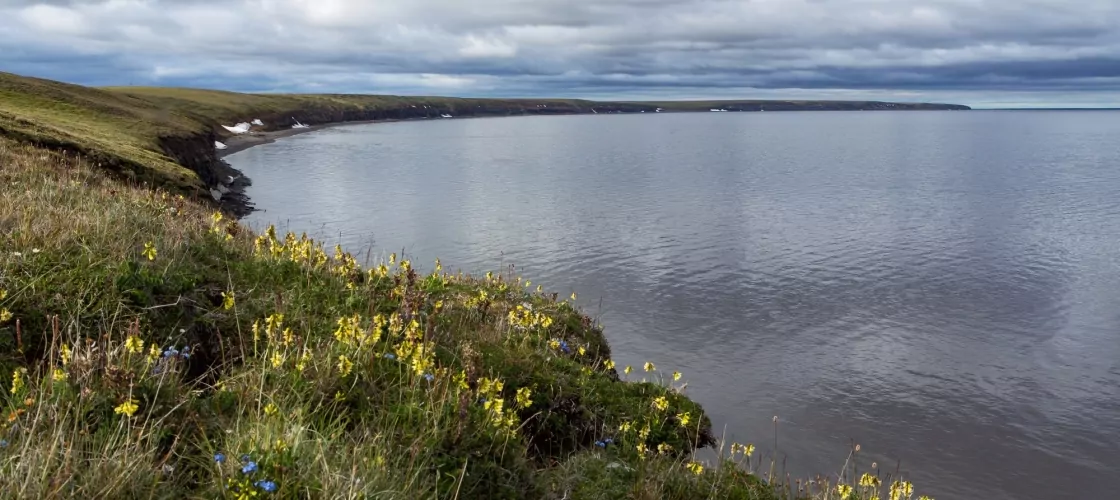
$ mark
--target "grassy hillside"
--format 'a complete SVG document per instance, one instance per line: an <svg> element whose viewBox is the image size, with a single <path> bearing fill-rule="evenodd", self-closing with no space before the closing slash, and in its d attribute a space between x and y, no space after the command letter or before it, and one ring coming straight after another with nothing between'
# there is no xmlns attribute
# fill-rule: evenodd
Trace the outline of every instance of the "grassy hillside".
<svg viewBox="0 0 1120 500"><path fill-rule="evenodd" d="M886 498L894 478L863 466L855 452L838 475L803 483L789 482L761 446L717 442L705 411L683 392L686 379L666 367L615 367L601 328L562 298L501 270L479 277L461 275L436 263L411 263L392 254L360 263L342 248L328 249L302 235L253 234L206 205L161 188L124 181L103 168L107 158L172 177L178 167L156 148L206 132L208 115L286 110L285 95L258 102L257 96L188 91L151 91L147 97L6 77L0 102L5 134L0 137L0 374L4 375L0 400L0 498L408 498L687 499ZM695 451L715 446L714 461L700 461ZM905 499L908 483L896 482L892 490ZM162 99L209 103L188 108Z"/></svg>

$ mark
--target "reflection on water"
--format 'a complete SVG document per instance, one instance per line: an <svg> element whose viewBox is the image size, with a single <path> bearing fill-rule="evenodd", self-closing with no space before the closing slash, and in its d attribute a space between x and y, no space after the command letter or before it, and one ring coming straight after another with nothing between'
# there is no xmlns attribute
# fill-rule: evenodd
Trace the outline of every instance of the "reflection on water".
<svg viewBox="0 0 1120 500"><path fill-rule="evenodd" d="M515 263L521 274L564 295L577 290L584 308L601 319L620 366L650 361L685 373L691 395L705 405L719 431L772 453L774 415L780 415L778 452L793 474L836 474L852 441L861 443L864 468L872 461L909 473L922 492L943 499L1112 498L1120 483L1120 294L1120 113L1034 112L835 112L584 116L453 120L339 127L287 139L229 157L255 182L249 193L261 211L248 218L253 225L271 222L356 250L405 251L418 263L441 258L446 265L477 273Z"/></svg>

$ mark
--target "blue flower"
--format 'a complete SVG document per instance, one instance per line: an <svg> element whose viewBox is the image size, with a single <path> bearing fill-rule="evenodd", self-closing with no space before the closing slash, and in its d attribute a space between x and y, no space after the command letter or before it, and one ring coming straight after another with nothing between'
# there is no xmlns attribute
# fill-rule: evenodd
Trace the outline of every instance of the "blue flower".
<svg viewBox="0 0 1120 500"><path fill-rule="evenodd" d="M185 346L182 350L181 352L181 356L185 359L189 359L191 351L189 346Z"/></svg>
<svg viewBox="0 0 1120 500"><path fill-rule="evenodd" d="M5 439L0 439L0 448L6 448L9 444L9 442Z"/></svg>
<svg viewBox="0 0 1120 500"><path fill-rule="evenodd" d="M561 350L565 353L569 353L571 352L567 342L565 341L561 341L560 344Z"/></svg>
<svg viewBox="0 0 1120 500"><path fill-rule="evenodd" d="M430 382L434 380L434 375L433 375L429 373L425 373L423 376L426 380Z"/></svg>
<svg viewBox="0 0 1120 500"><path fill-rule="evenodd" d="M277 484L273 481L267 480L260 480L255 483L255 485L266 492L275 492L278 488Z"/></svg>
<svg viewBox="0 0 1120 500"><path fill-rule="evenodd" d="M240 471L244 474L250 474L255 472L258 470L258 466L256 462L250 461L244 465Z"/></svg>
<svg viewBox="0 0 1120 500"><path fill-rule="evenodd" d="M383 356L387 359L391 359L390 360L396 359L396 355L392 353L387 353Z"/></svg>
<svg viewBox="0 0 1120 500"><path fill-rule="evenodd" d="M173 347L170 347L162 353L164 358L175 356L179 354L179 351L177 350Z"/></svg>
<svg viewBox="0 0 1120 500"><path fill-rule="evenodd" d="M604 448L606 447L606 443L603 441L597 441L596 440L595 445L599 447Z"/></svg>
<svg viewBox="0 0 1120 500"><path fill-rule="evenodd" d="M251 459L249 455L247 454L242 454L239 459L242 463L246 463L250 461Z"/></svg>
<svg viewBox="0 0 1120 500"><path fill-rule="evenodd" d="M602 441L606 444L611 444L613 443L613 439L609 438L607 438Z"/></svg>
<svg viewBox="0 0 1120 500"><path fill-rule="evenodd" d="M224 463L226 459L225 455L221 453L218 453L214 455L214 461L219 464Z"/></svg>

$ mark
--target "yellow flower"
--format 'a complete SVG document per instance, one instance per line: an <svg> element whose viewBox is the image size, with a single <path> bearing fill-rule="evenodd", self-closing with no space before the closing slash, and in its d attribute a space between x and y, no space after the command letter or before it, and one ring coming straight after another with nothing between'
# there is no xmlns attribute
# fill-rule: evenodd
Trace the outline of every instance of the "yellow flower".
<svg viewBox="0 0 1120 500"><path fill-rule="evenodd" d="M636 451L637 450L639 454L645 455L647 453L648 449L645 444L644 442L640 442L636 447Z"/></svg>
<svg viewBox="0 0 1120 500"><path fill-rule="evenodd" d="M674 381L679 381L682 375L679 371L674 371L672 376Z"/></svg>
<svg viewBox="0 0 1120 500"><path fill-rule="evenodd" d="M578 353L581 357L582 356L586 355L586 349L584 346L580 346L578 349Z"/></svg>
<svg viewBox="0 0 1120 500"><path fill-rule="evenodd" d="M542 285L538 285L537 290L538 294L539 293L543 291L543 287Z"/></svg>
<svg viewBox="0 0 1120 500"><path fill-rule="evenodd" d="M667 399L663 396L659 396L659 397L653 400L652 405L656 410L663 411L668 408L668 403Z"/></svg>
<svg viewBox="0 0 1120 500"><path fill-rule="evenodd" d="M632 367L628 365L628 366L625 367L624 372L626 374L630 374L632 371Z"/></svg>
<svg viewBox="0 0 1120 500"><path fill-rule="evenodd" d="M901 500L904 498L909 499L913 493L913 488L911 483L907 481L897 481L897 480L892 483L890 491L890 500Z"/></svg>
<svg viewBox="0 0 1120 500"><path fill-rule="evenodd" d="M840 496L841 500L848 500L852 494L853 490L851 486L844 484L838 484L837 487L837 491Z"/></svg>
<svg viewBox="0 0 1120 500"><path fill-rule="evenodd" d="M395 264L396 260L396 253L392 253L390 256L389 264L391 265Z"/></svg>
<svg viewBox="0 0 1120 500"><path fill-rule="evenodd" d="M923 495L919 497L918 500L934 500L933 498Z"/></svg>
<svg viewBox="0 0 1120 500"><path fill-rule="evenodd" d="M143 340L134 335L130 335L126 340L125 346L127 351L132 354L137 354L141 352L143 348L144 344Z"/></svg>
<svg viewBox="0 0 1120 500"><path fill-rule="evenodd" d="M297 371L301 373L305 370L307 364L310 360L310 354L305 349L301 356L296 365Z"/></svg>
<svg viewBox="0 0 1120 500"><path fill-rule="evenodd" d="M8 309L4 308L0 308L0 323L5 323L9 321L14 316Z"/></svg>
<svg viewBox="0 0 1120 500"><path fill-rule="evenodd" d="M657 449L659 454L666 454L672 451L672 446L666 443L662 443L658 445Z"/></svg>
<svg viewBox="0 0 1120 500"><path fill-rule="evenodd" d="M687 468L696 475L701 475L705 469L701 463L693 461L688 464Z"/></svg>
<svg viewBox="0 0 1120 500"><path fill-rule="evenodd" d="M879 478L868 473L864 473L861 477L859 484L864 487L876 487L880 485L880 480Z"/></svg>
<svg viewBox="0 0 1120 500"><path fill-rule="evenodd" d="M265 414L270 416L278 413L279 409L275 404L270 402L269 404L265 406L264 410Z"/></svg>
<svg viewBox="0 0 1120 500"><path fill-rule="evenodd" d="M560 347L560 341L556 339L551 339L548 344L551 349L558 350Z"/></svg>
<svg viewBox="0 0 1120 500"><path fill-rule="evenodd" d="M685 427L689 425L690 419L690 412L686 412L677 415L679 422L680 426Z"/></svg>
<svg viewBox="0 0 1120 500"><path fill-rule="evenodd" d="M631 423L629 422L623 422L619 427L619 432L625 433L630 431L631 429Z"/></svg>
<svg viewBox="0 0 1120 500"><path fill-rule="evenodd" d="M22 390L25 385L24 381L23 376L26 372L26 368L19 368L14 370L12 376L12 385L10 391L12 395L18 394Z"/></svg>
<svg viewBox="0 0 1120 500"><path fill-rule="evenodd" d="M67 376L66 372L61 369L57 368L52 371L52 379L57 382L60 382L66 380Z"/></svg>
<svg viewBox="0 0 1120 500"><path fill-rule="evenodd" d="M271 363L273 368L279 368L283 365L284 359L280 352L274 352L271 358Z"/></svg>
<svg viewBox="0 0 1120 500"><path fill-rule="evenodd" d="M222 292L223 301L222 305L224 310L229 310L233 308L235 304L235 294L232 290L228 292Z"/></svg>
<svg viewBox="0 0 1120 500"><path fill-rule="evenodd" d="M748 458L752 456L754 451L755 451L755 446L752 444L748 444L741 448L744 454Z"/></svg>
<svg viewBox="0 0 1120 500"><path fill-rule="evenodd" d="M613 370L615 367L615 363L611 360L607 359L604 363L604 367L609 370Z"/></svg>
<svg viewBox="0 0 1120 500"><path fill-rule="evenodd" d="M438 272L442 271L442 266L440 261L441 260L437 258L435 261L435 271Z"/></svg>
<svg viewBox="0 0 1120 500"><path fill-rule="evenodd" d="M346 355L339 355L338 362L337 366L339 370L342 377L348 376L351 372L353 368L353 364L351 360L350 361Z"/></svg>
<svg viewBox="0 0 1120 500"><path fill-rule="evenodd" d="M522 387L524 388L519 388L516 394L516 400L518 407L524 409L531 405L531 390L526 387Z"/></svg>
<svg viewBox="0 0 1120 500"><path fill-rule="evenodd" d="M577 294L574 292L573 292L570 297L571 300L574 301L577 299Z"/></svg>
<svg viewBox="0 0 1120 500"><path fill-rule="evenodd" d="M646 362L643 366L643 367L646 372L651 372L656 370L656 368L654 364L650 362Z"/></svg>
<svg viewBox="0 0 1120 500"><path fill-rule="evenodd" d="M60 356L63 366L66 366L70 361L72 357L72 352L68 345L63 344L60 349Z"/></svg>
<svg viewBox="0 0 1120 500"><path fill-rule="evenodd" d="M157 255L157 250L152 242L146 242L144 245L144 249L142 253L149 260L153 262Z"/></svg>
<svg viewBox="0 0 1120 500"><path fill-rule="evenodd" d="M128 417L132 417L136 412L139 409L137 401L133 399L129 399L123 403L118 406L114 408L114 413Z"/></svg>
<svg viewBox="0 0 1120 500"><path fill-rule="evenodd" d="M161 354L160 350L158 346L154 344L150 346L148 354L147 359L149 363L154 362L159 359Z"/></svg>
<svg viewBox="0 0 1120 500"><path fill-rule="evenodd" d="M0 289L0 300L5 300L8 294L8 293L6 290L2 289Z"/></svg>
<svg viewBox="0 0 1120 500"><path fill-rule="evenodd" d="M284 345L290 345L294 339L294 335L293 331L289 328L285 328L282 334L283 340Z"/></svg>

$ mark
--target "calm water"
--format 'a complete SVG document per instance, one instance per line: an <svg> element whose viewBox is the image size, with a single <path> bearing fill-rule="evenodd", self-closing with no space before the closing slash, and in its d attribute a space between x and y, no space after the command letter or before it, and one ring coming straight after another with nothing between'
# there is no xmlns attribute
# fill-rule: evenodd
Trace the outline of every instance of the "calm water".
<svg viewBox="0 0 1120 500"><path fill-rule="evenodd" d="M1116 498L1120 478L1120 113L1102 112L736 113L543 117L430 121L341 127L294 137L236 154L228 159L254 180L249 193L261 211L248 218L253 225L271 222L355 249L401 250L422 264L440 256L447 266L477 273L515 263L521 274L563 295L578 290L583 307L601 318L620 366L651 360L664 370L679 369L727 438L756 443L769 454L773 446L773 416L780 416L778 450L792 473L837 473L853 440L862 445L861 461L907 472L923 492L944 499Z"/></svg>

